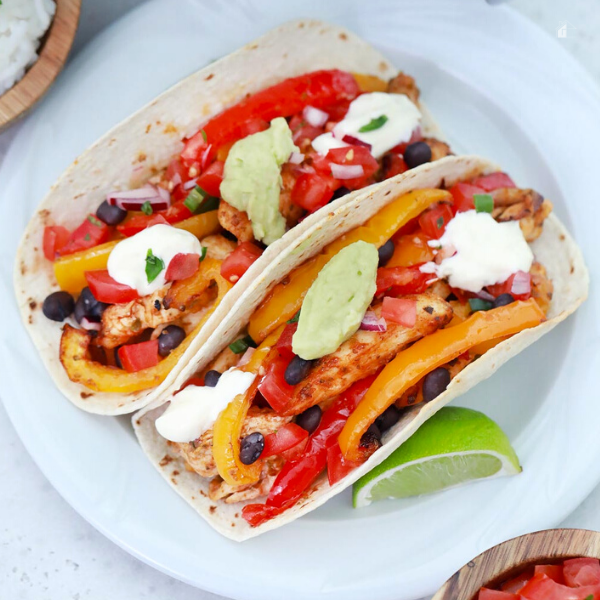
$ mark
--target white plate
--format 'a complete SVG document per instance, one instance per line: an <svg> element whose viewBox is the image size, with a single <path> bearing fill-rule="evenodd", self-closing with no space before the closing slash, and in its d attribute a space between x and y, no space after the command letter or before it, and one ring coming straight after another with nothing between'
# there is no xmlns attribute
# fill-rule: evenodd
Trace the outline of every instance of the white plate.
<svg viewBox="0 0 600 600"><path fill-rule="evenodd" d="M592 275L599 272L597 245L600 206L597 195L600 95L585 72L551 39L508 8L491 8L479 0L368 1L278 0L222 2L152 0L106 31L75 60L13 145L1 171L0 264L3 321L0 345L1 394L14 425L38 465L67 501L98 529L135 556L173 576L203 588L240 599L412 599L434 591L455 569L485 548L517 534L554 525L576 507L600 479L600 407L597 396L600 365L597 284L592 278L592 297L578 314L462 399L461 404L480 408L500 423L514 443L526 471L518 477L475 485L416 500L384 503L354 512L347 492L314 513L278 531L239 546L216 535L162 480L140 451L126 419L101 418L78 411L55 391L20 323L12 297L12 264L19 235L48 186L71 160L106 129L183 76L289 18L310 15L345 24L385 51L397 65L415 74L429 106L458 148L479 152L499 161L517 180L550 196L585 252Z"/></svg>

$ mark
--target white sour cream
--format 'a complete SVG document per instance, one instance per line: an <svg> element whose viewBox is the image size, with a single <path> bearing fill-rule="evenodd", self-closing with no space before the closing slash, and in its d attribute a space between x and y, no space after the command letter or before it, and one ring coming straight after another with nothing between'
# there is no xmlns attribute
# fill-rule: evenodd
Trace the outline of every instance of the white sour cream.
<svg viewBox="0 0 600 600"><path fill-rule="evenodd" d="M335 125L333 132L323 134L314 139L312 143L313 148L320 154L326 154L330 149L349 145L342 141L347 134L371 145L371 152L376 159L398 144L409 141L413 131L420 125L421 113L414 103L404 94L374 92L361 95L352 102L344 119ZM380 127L371 131L363 132L358 131L363 127L381 116L387 117L387 121Z"/></svg>
<svg viewBox="0 0 600 600"><path fill-rule="evenodd" d="M168 266L173 257L179 253L190 253L201 254L202 246L197 238L190 232L164 224L157 224L142 231L118 243L109 255L108 262L108 271L110 276L118 282L136 289L140 296L151 294L166 284L165 275ZM150 284L146 272L146 259L149 249L153 255L160 258L164 263L165 267Z"/></svg>
<svg viewBox="0 0 600 600"><path fill-rule="evenodd" d="M421 272L434 273L440 278L446 279L452 287L475 293L480 292L483 287L506 281L510 276L518 271L529 272L534 258L533 254L522 233L518 221L514 221L499 223L488 213L471 210L458 214L449 222L443 235L439 240L428 243L436 248L440 244L443 252L445 248L449 253L456 249L456 254L443 259L439 265L431 262L421 266Z"/></svg>
<svg viewBox="0 0 600 600"><path fill-rule="evenodd" d="M165 412L156 420L155 425L159 434L166 439L175 442L185 443L196 439L213 426L218 416L237 395L245 393L255 379L255 374L232 368L222 374L216 387L189 385L174 396Z"/></svg>

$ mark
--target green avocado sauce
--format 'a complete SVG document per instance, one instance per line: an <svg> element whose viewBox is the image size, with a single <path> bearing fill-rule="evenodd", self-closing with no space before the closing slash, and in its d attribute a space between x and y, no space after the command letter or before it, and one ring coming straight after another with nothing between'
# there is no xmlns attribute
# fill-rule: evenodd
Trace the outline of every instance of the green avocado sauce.
<svg viewBox="0 0 600 600"><path fill-rule="evenodd" d="M280 170L282 165L287 162L291 153L299 151L292 141L292 133L285 119L281 117L272 120L269 129L248 136L235 143L230 150L224 166L224 178L219 189L225 201L239 210L247 213L252 225L253 232L256 239L268 245L282 237L286 229L286 222L279 210L279 199L282 182Z"/></svg>
<svg viewBox="0 0 600 600"><path fill-rule="evenodd" d="M376 280L379 256L376 246L363 241L358 241L344 248L329 261L321 271L304 298L298 323L298 328L292 339L292 348L295 354L306 360L316 359L336 351L341 344L352 336L358 329L366 311L370 304L376 291Z"/></svg>

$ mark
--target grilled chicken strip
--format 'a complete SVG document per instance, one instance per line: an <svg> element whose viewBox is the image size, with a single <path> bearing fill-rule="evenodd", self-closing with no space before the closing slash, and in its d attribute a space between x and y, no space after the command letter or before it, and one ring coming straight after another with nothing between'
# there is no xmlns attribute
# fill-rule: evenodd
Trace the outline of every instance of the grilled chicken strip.
<svg viewBox="0 0 600 600"><path fill-rule="evenodd" d="M96 344L108 349L117 347L148 328L155 328L163 324L175 321L181 316L182 312L176 308L165 309L163 303L164 297L168 294L169 286L160 289L150 295L142 297L125 304L117 304L109 306L102 314L102 326L99 334L96 339Z"/></svg>
<svg viewBox="0 0 600 600"><path fill-rule="evenodd" d="M221 199L218 210L218 219L220 224L223 228L231 233L237 238L239 242L246 242L254 240L254 236L251 222L246 212L241 211Z"/></svg>
<svg viewBox="0 0 600 600"><path fill-rule="evenodd" d="M538 238L542 231L543 223L552 210L552 203L538 193L531 189L509 188L500 188L491 192L494 202L494 209L491 215L499 222L518 220L526 241L531 242Z"/></svg>
<svg viewBox="0 0 600 600"><path fill-rule="evenodd" d="M417 301L417 318L415 326L411 329L388 321L387 332L375 332L359 330L336 351L318 360L304 381L296 386L287 408L282 414L287 415L297 415L314 405L319 404L334 396L341 394L354 383L376 372L409 344L447 324L451 320L453 312L451 306L437 295L426 293L405 297ZM372 309L379 317L381 313L381 303Z"/></svg>
<svg viewBox="0 0 600 600"><path fill-rule="evenodd" d="M210 478L218 475L212 451L213 433L212 429L205 432L197 439L188 443L181 443L169 442L170 446L184 459L191 469L203 477ZM271 410L252 406L249 410L242 429L242 438L254 432L260 432L265 436L276 431L281 427L291 421L291 417L282 417Z"/></svg>
<svg viewBox="0 0 600 600"><path fill-rule="evenodd" d="M418 104L420 92L413 77L401 72L388 82L387 93L392 93L405 94L413 103Z"/></svg>
<svg viewBox="0 0 600 600"><path fill-rule="evenodd" d="M532 296L536 301L544 313L547 314L550 306L553 294L553 283L547 276L546 268L538 262L534 262L530 270L531 278L531 290Z"/></svg>
<svg viewBox="0 0 600 600"><path fill-rule="evenodd" d="M231 253L235 250L236 246L235 242L227 239L221 235L217 234L205 237L201 241L202 246L207 247L207 256L214 258L217 260L224 260Z"/></svg>

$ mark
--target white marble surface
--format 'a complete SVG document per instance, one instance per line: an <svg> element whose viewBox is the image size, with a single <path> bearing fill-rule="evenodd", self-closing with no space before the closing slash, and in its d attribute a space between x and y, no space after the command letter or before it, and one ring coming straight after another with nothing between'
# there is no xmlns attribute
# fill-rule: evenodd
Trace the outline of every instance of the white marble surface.
<svg viewBox="0 0 600 600"><path fill-rule="evenodd" d="M172 600L209 600L217 597L169 578L133 558L103 537L70 508L50 485L29 457L11 425L0 403L0 545L0 600L78 600L108 598L115 600L155 598L168 598ZM567 37L560 42L582 62L600 82L600 5L597 0L513 0L512 5L530 18L551 35L566 21L570 24ZM81 23L74 47L74 53L104 27L144 0L84 0ZM564 526L600 529L600 517L597 511L600 501L600 486L578 510L564 522ZM0 135L0 162L18 129L18 125ZM0 185L0 201L8 201L3 199Z"/></svg>

